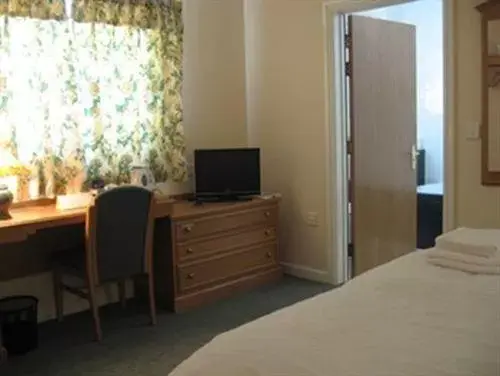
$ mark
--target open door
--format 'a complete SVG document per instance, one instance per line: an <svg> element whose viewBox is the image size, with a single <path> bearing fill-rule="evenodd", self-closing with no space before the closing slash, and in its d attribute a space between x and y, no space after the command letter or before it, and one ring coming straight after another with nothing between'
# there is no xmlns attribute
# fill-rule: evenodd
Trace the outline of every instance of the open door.
<svg viewBox="0 0 500 376"><path fill-rule="evenodd" d="M350 154L350 170L349 193L351 205L351 233L354 269L354 274L357 275L415 250L417 221L416 195L416 107L417 103L416 84L416 30L414 26L405 24L359 16L349 16L347 23L348 34L346 38L349 60L345 68L348 79L350 124L348 145L347 149Z"/></svg>

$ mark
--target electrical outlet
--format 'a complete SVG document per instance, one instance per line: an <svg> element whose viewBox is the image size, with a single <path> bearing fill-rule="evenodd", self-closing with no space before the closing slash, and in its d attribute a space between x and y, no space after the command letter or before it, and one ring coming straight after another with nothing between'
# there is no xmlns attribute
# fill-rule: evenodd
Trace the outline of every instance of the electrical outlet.
<svg viewBox="0 0 500 376"><path fill-rule="evenodd" d="M319 216L317 212L308 212L307 215L306 219L306 223L310 226L314 227L319 226Z"/></svg>

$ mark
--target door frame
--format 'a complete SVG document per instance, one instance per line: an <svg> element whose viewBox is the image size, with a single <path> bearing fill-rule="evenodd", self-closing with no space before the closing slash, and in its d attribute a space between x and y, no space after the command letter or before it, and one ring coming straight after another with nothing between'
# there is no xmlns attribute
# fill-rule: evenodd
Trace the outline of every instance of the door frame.
<svg viewBox="0 0 500 376"><path fill-rule="evenodd" d="M416 0L361 0L357 1L347 0L333 0L323 3L323 19L325 48L326 98L326 140L327 144L326 183L326 215L331 226L327 226L329 270L329 281L336 285L344 283L347 279L348 269L347 247L348 243L347 182L347 164L346 133L345 129L346 117L344 110L346 101L345 94L345 75L343 39L341 34L340 19L343 14L369 10L394 5L408 3ZM444 106L444 154L443 159L444 167L443 232L455 228L455 131L456 110L455 105L456 73L456 43L455 39L456 23L456 6L454 0L442 0L443 8Z"/></svg>

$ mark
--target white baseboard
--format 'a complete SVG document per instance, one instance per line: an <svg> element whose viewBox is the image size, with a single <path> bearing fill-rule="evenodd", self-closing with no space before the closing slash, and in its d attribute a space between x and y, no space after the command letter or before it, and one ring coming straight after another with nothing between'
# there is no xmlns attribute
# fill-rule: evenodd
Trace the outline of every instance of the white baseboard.
<svg viewBox="0 0 500 376"><path fill-rule="evenodd" d="M320 270L290 263L282 262L281 264L283 268L285 274L309 280L318 282L329 283L328 272L323 270Z"/></svg>

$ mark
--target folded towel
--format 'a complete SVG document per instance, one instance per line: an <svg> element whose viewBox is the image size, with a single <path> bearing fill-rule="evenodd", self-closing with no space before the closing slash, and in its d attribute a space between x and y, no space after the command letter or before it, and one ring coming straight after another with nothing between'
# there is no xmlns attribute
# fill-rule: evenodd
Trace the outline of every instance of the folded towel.
<svg viewBox="0 0 500 376"><path fill-rule="evenodd" d="M486 258L494 256L498 249L495 245L483 245L463 243L464 242L447 239L441 239L436 241L436 246L442 249L457 253L473 255L477 257L481 257Z"/></svg>
<svg viewBox="0 0 500 376"><path fill-rule="evenodd" d="M429 257L428 260L429 263L440 267L456 270L472 274L493 275L500 275L500 265L478 265L456 261L451 260L442 258L433 258Z"/></svg>
<svg viewBox="0 0 500 376"><path fill-rule="evenodd" d="M442 249L463 254L474 255L480 257L493 257L499 252L500 246L500 230L496 229L481 229L459 228L437 237L436 240L436 247Z"/></svg>
<svg viewBox="0 0 500 376"><path fill-rule="evenodd" d="M438 259L443 260L447 260L453 262L457 262L471 265L482 266L500 266L500 251L497 256L491 257L483 257L467 254L445 250L444 249L434 248L427 255L428 259L433 260Z"/></svg>

